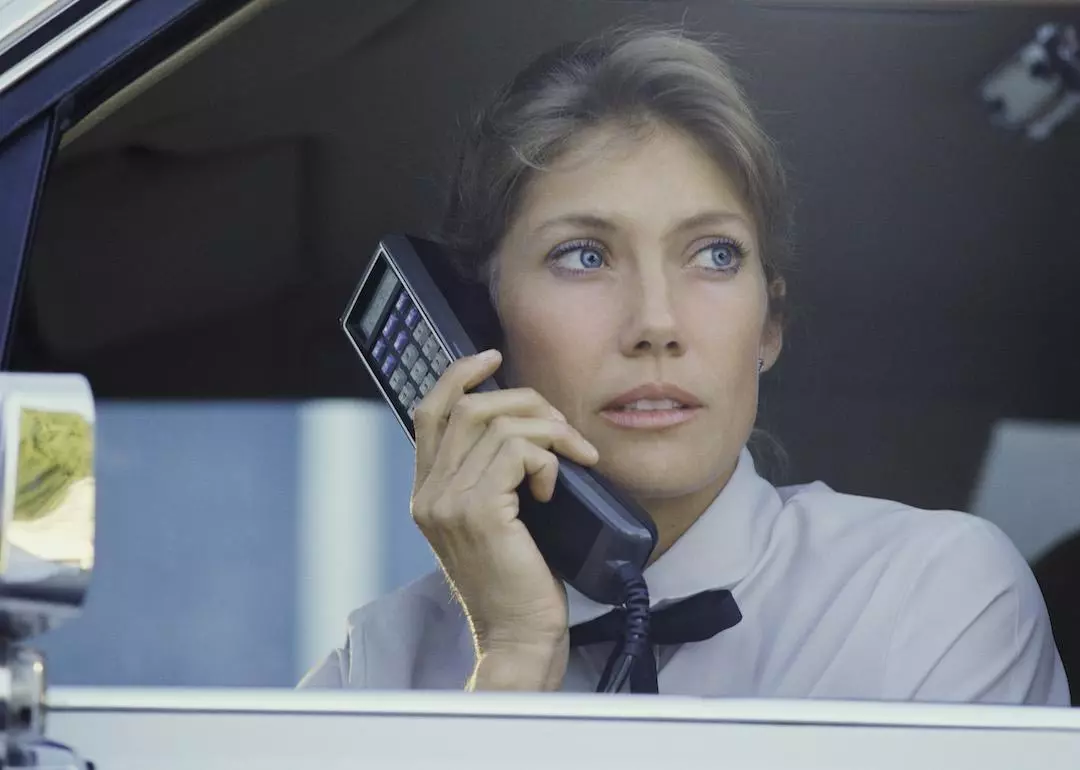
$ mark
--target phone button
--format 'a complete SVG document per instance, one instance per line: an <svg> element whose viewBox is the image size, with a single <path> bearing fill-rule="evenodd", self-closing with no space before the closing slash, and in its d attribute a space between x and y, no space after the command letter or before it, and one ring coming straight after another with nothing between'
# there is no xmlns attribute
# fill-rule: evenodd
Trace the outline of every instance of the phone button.
<svg viewBox="0 0 1080 770"><path fill-rule="evenodd" d="M415 398L417 394L417 390L412 383L407 382L402 389L399 395L399 402L404 406L409 406Z"/></svg>
<svg viewBox="0 0 1080 770"><path fill-rule="evenodd" d="M445 352L440 350L435 356L432 365L432 369L436 375L441 375L445 370L449 364L449 360Z"/></svg>
<svg viewBox="0 0 1080 770"><path fill-rule="evenodd" d="M405 370L399 367L393 373L390 378L390 386L395 392L399 392L407 382L407 376Z"/></svg>
<svg viewBox="0 0 1080 770"><path fill-rule="evenodd" d="M415 364L419 357L420 353L414 344L409 344L402 353L401 360L403 365L410 368Z"/></svg>
<svg viewBox="0 0 1080 770"><path fill-rule="evenodd" d="M423 343L422 352L425 358L429 360L433 359L439 351L439 343L434 337L430 337L427 341Z"/></svg>
<svg viewBox="0 0 1080 770"><path fill-rule="evenodd" d="M400 320L399 315L391 314L388 318L383 328L383 335L388 339L392 337L399 324Z"/></svg>
<svg viewBox="0 0 1080 770"><path fill-rule="evenodd" d="M412 329L416 326L420 319L419 311L414 307L410 307L405 317L406 326L410 329Z"/></svg>
<svg viewBox="0 0 1080 770"><path fill-rule="evenodd" d="M381 339L377 339L373 347L372 353L375 359L381 361L382 357L386 351L387 347L385 341Z"/></svg>
<svg viewBox="0 0 1080 770"><path fill-rule="evenodd" d="M424 377L428 373L428 369L426 361L420 358L411 369L410 374L413 380L419 383Z"/></svg>
<svg viewBox="0 0 1080 770"><path fill-rule="evenodd" d="M382 363L381 370L384 376L389 377L391 373L394 369L397 363L395 356L389 354Z"/></svg>
<svg viewBox="0 0 1080 770"><path fill-rule="evenodd" d="M426 343L431 336L431 330L426 321L420 321L418 324L414 333L415 339L422 344Z"/></svg>
<svg viewBox="0 0 1080 770"><path fill-rule="evenodd" d="M428 373L424 378L420 384L420 390L421 394L426 394L435 385L436 381L434 376Z"/></svg>

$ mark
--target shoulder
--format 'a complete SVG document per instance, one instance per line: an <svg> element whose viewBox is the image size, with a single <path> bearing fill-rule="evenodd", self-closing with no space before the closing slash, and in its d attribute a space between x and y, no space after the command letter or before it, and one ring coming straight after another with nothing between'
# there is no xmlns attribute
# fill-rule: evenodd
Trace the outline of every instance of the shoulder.
<svg viewBox="0 0 1080 770"><path fill-rule="evenodd" d="M426 624L443 620L447 613L457 613L458 609L444 575L439 571L434 571L400 587L349 614L348 621L350 630L362 628L373 623L382 626L394 621L399 625L413 627L417 624Z"/></svg>
<svg viewBox="0 0 1080 770"><path fill-rule="evenodd" d="M995 524L970 514L946 510L925 510L892 501L837 493L822 483L780 489L787 525L806 543L816 565L830 565L847 585L860 584L868 591L867 616L884 635L880 640L885 659L883 692L887 698L1016 703L1068 703L1068 688L1054 642L1042 594L1029 566L1010 539Z"/></svg>
<svg viewBox="0 0 1080 770"><path fill-rule="evenodd" d="M335 651L331 665L340 669L340 686L351 688L387 689L434 689L460 687L472 667L471 642L465 618L442 573L436 570L350 613L347 620L347 634L345 648Z"/></svg>
<svg viewBox="0 0 1080 770"><path fill-rule="evenodd" d="M810 484L778 488L785 516L797 520L819 540L834 544L842 540L864 540L870 548L908 557L915 564L925 564L933 559L947 557L956 566L959 559L986 567L994 566L1007 572L1016 570L1019 554L1004 533L993 523L970 514L952 510L920 508L892 500L840 493L819 481Z"/></svg>
<svg viewBox="0 0 1080 770"><path fill-rule="evenodd" d="M959 511L922 509L894 501L839 493L821 482L779 490L784 503L784 518L817 560L829 559L837 569L860 573L878 587L881 598L888 598L890 604L926 615L929 608L954 615L965 606L975 611L1007 595L1017 604L1017 611L1031 616L1046 613L1030 568L1009 539L993 522Z"/></svg>

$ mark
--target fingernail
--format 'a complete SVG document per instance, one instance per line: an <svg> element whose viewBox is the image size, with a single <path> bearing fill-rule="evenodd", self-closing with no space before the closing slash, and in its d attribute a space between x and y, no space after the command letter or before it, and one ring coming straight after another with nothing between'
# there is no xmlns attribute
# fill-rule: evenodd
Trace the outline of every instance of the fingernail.
<svg viewBox="0 0 1080 770"><path fill-rule="evenodd" d="M563 413L552 406L552 410L556 418L563 422L567 422L567 419Z"/></svg>
<svg viewBox="0 0 1080 770"><path fill-rule="evenodd" d="M500 352L496 349L492 348L493 349L488 349L479 354L478 358L482 359L484 362L488 362L496 360L500 356Z"/></svg>

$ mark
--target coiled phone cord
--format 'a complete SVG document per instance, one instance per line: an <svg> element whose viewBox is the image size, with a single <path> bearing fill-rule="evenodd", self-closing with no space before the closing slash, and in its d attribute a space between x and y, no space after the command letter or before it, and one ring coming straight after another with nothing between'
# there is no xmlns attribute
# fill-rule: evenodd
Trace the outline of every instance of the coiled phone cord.
<svg viewBox="0 0 1080 770"><path fill-rule="evenodd" d="M625 562L616 572L616 576L622 584L624 597L625 627L622 644L616 647L609 658L597 689L598 693L618 693L623 689L635 662L643 656L653 654L649 643L650 601L647 584L640 570Z"/></svg>

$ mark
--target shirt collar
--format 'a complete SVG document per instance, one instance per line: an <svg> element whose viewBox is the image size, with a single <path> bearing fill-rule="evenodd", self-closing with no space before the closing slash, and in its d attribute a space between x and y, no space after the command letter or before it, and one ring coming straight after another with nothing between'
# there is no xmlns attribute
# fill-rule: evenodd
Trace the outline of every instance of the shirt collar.
<svg viewBox="0 0 1080 770"><path fill-rule="evenodd" d="M757 473L753 458L744 447L731 478L715 499L689 529L660 557L645 569L644 575L649 587L651 604L655 607L708 589L731 588L744 578L761 556L773 523L782 506L780 495L774 487ZM570 626L588 621L609 611L610 607L590 600L571 586L566 585Z"/></svg>

